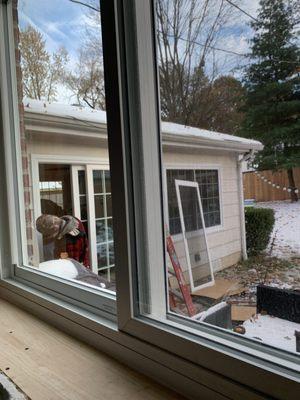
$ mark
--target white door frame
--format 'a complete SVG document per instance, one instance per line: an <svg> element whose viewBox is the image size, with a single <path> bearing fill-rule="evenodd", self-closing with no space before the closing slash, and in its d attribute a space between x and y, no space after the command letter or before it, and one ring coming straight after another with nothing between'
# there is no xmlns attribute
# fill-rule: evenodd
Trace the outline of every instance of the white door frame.
<svg viewBox="0 0 300 400"><path fill-rule="evenodd" d="M95 211L94 205L93 170L109 170L109 165L108 160L101 160L94 158L85 158L70 156L63 157L50 155L45 155L31 154L31 161L32 182L33 194L33 212L34 222L41 213L41 209L39 183L39 164L43 163L50 164L56 163L69 165L71 172L71 189L73 212L76 217L81 218L79 194L78 171L81 170L85 170L86 176L86 187L89 234L89 241L90 259L93 272L98 273L97 247L91 244L96 242ZM43 255L42 235L36 231L40 256L42 261Z"/></svg>
<svg viewBox="0 0 300 400"><path fill-rule="evenodd" d="M105 170L109 170L109 165L103 166L105 165L86 165L86 181L87 199L88 217L89 225L88 223L89 229L89 237L90 243L94 243L96 245L90 247L90 254L92 269L94 273L98 274L98 269L97 246L97 241L95 217L95 199L93 175L93 171L98 170L104 171ZM105 213L106 215L106 208Z"/></svg>
<svg viewBox="0 0 300 400"><path fill-rule="evenodd" d="M86 169L84 165L71 165L71 181L72 199L72 203L73 213L75 217L81 220L82 218L81 214L80 201L79 185L78 176L78 171L85 171L85 168Z"/></svg>
<svg viewBox="0 0 300 400"><path fill-rule="evenodd" d="M176 193L180 217L183 238L185 250L188 269L189 276L190 280L191 290L192 293L198 290L206 287L213 286L215 283L208 244L207 239L205 224L200 193L199 186L197 182L186 181L180 180L175 180ZM186 233L186 229L184 220L183 211L180 193L179 188L180 186L189 187L195 188L197 194L198 204L200 211L201 218L203 229L205 243L207 252L209 267L210 267L211 281L201 285L195 287L192 272L190 256Z"/></svg>

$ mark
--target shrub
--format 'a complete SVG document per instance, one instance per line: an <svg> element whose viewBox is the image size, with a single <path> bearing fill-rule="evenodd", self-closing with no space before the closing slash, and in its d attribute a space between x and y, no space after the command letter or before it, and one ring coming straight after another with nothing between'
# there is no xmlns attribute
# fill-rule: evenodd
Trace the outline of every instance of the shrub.
<svg viewBox="0 0 300 400"><path fill-rule="evenodd" d="M258 208L254 208L250 207L245 209L246 236L247 248L247 253L251 256L256 255L265 250L270 240L270 237L275 223L274 212L272 209Z"/></svg>

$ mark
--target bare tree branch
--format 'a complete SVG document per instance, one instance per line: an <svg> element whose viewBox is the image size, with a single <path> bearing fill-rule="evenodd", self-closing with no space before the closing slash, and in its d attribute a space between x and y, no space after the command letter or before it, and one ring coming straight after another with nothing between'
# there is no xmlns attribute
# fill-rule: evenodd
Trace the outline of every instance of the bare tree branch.
<svg viewBox="0 0 300 400"><path fill-rule="evenodd" d="M77 0L68 0L73 3L79 4L88 8L92 10L100 13L100 9L93 6L87 3L82 2Z"/></svg>

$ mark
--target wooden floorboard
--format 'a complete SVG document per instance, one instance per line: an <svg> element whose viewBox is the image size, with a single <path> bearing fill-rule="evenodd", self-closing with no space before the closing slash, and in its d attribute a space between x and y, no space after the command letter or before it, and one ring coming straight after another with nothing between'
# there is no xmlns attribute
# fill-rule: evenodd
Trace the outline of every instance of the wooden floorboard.
<svg viewBox="0 0 300 400"><path fill-rule="evenodd" d="M32 400L136 400L140 399L147 400L178 400L183 398L171 392L98 351L84 344L9 303L0 299L0 368Z"/></svg>

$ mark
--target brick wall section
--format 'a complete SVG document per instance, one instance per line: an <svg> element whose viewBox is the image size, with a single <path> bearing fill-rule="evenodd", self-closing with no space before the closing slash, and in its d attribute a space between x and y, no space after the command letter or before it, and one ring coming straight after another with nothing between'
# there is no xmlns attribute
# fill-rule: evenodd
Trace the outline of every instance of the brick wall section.
<svg viewBox="0 0 300 400"><path fill-rule="evenodd" d="M20 52L18 47L19 39L18 14L18 0L13 0L13 21L15 45L16 74L17 78L18 103L20 126L20 143L22 162L24 197L26 228L27 241L28 261L31 265L33 261L33 245L34 223L33 218L32 195L32 189L29 159L27 150L25 126L24 121L24 109L22 101L23 97L22 77L22 73L20 65Z"/></svg>

